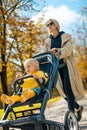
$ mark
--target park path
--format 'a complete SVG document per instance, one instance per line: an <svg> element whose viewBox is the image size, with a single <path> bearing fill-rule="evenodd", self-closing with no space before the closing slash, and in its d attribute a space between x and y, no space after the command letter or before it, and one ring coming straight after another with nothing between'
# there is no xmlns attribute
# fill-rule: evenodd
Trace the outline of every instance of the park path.
<svg viewBox="0 0 87 130"><path fill-rule="evenodd" d="M48 119L59 122L64 123L64 118L65 114L67 111L68 110L66 101L64 99L60 99L60 100L55 102L48 106L47 107L45 111L45 115L46 119ZM79 125L81 129L82 130L87 130L87 94L84 99L80 100L78 103L83 106L83 110L84 108L82 118L80 122L79 121Z"/></svg>

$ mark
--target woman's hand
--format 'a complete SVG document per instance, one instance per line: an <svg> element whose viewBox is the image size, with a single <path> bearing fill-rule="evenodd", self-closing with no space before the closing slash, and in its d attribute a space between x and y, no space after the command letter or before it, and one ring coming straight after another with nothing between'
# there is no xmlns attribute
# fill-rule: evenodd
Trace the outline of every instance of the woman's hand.
<svg viewBox="0 0 87 130"><path fill-rule="evenodd" d="M51 49L50 50L54 55L57 50L56 48L53 48Z"/></svg>
<svg viewBox="0 0 87 130"><path fill-rule="evenodd" d="M57 48L53 48L49 50L56 56L58 56L58 49Z"/></svg>

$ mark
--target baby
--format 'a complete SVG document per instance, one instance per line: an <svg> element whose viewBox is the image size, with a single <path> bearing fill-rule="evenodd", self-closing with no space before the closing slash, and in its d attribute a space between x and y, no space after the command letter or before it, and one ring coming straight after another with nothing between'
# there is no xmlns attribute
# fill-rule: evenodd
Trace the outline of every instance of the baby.
<svg viewBox="0 0 87 130"><path fill-rule="evenodd" d="M28 100L36 95L38 96L39 95L41 91L40 84L45 85L47 83L48 79L47 73L46 75L43 71L39 70L39 65L38 61L32 58L31 59L27 59L24 63L25 73L26 71L27 75L33 76L32 77L24 79L24 81L22 85L21 84L22 90L22 91L21 95L17 95L19 94L10 96L3 94L1 96L1 100L4 104L8 104L11 105L17 102L22 102L22 103Z"/></svg>

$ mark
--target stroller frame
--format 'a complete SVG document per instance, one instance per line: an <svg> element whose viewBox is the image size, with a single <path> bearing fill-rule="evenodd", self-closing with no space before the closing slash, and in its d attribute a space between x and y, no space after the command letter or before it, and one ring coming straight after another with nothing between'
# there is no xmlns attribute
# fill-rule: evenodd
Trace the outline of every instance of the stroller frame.
<svg viewBox="0 0 87 130"><path fill-rule="evenodd" d="M51 71L47 72L45 71L49 71L46 69L49 69L50 70L48 66L47 65L44 71L50 75L50 78L46 86L45 87L41 86L43 93L44 94L40 95L41 97L42 98L38 97L32 98L32 99L24 103L16 103L13 105L8 105L5 111L1 121L0 122L0 127L4 128L2 129L4 130L8 130L12 128L12 130L16 129L16 128L20 130L52 130L77 130L78 128L78 123L74 114L72 113L74 112L68 111L66 114L64 123L57 122L49 120L46 120L45 117L44 113L48 99L49 99L49 95L52 88L53 82L54 84L55 77L57 73L58 69L59 61L61 53L59 50L58 55L57 59L54 54L50 52L42 53L33 57L39 61L40 66L43 66L44 64L49 65L49 63L51 67ZM13 109L15 107L27 105L31 106L33 103L37 103L40 102L42 107L38 108L40 112L38 113L34 113L34 115L31 109L30 112L31 114L25 117L18 118L17 119L16 114ZM16 88L18 84L18 81L20 81L26 78L29 78L29 76L24 76L24 77L16 79L14 82L14 92L17 93ZM7 120L7 117L10 112L13 112L15 116L16 119L14 120ZM39 68L43 70L43 67ZM71 122L73 123L70 123Z"/></svg>

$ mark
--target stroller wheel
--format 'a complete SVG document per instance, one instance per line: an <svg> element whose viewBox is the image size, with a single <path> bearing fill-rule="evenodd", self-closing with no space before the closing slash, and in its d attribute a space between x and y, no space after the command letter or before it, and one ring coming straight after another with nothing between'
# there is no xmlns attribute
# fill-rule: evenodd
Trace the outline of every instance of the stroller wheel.
<svg viewBox="0 0 87 130"><path fill-rule="evenodd" d="M78 130L79 129L78 122L75 115L72 111L67 111L65 117L64 121L65 129L66 130Z"/></svg>

